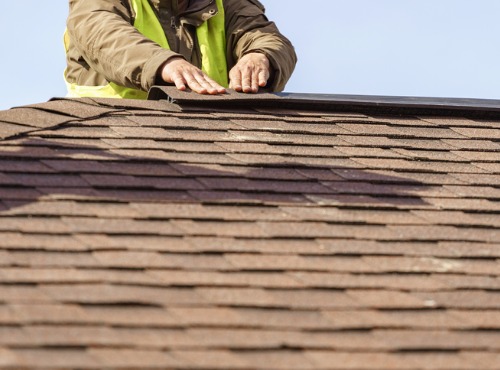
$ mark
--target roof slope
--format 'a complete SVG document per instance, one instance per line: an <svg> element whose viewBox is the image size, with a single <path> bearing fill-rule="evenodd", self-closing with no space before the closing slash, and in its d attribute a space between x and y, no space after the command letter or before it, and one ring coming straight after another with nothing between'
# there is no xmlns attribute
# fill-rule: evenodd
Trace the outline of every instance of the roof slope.
<svg viewBox="0 0 500 370"><path fill-rule="evenodd" d="M182 103L183 94L170 92L182 98L175 104L162 101L143 102L93 99L61 100L0 112L0 329L0 369L40 368L72 369L498 369L500 362L500 201L500 120L443 116L377 115L351 107L307 110L302 107L282 109L278 103L263 105L247 100L243 105Z"/></svg>

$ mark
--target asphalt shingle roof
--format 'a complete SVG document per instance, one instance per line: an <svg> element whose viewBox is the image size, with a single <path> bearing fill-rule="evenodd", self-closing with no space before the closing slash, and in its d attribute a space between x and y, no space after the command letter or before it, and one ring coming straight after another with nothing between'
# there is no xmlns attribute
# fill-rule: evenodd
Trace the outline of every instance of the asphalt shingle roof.
<svg viewBox="0 0 500 370"><path fill-rule="evenodd" d="M283 105L283 99L270 96L209 98L166 89L171 102L92 99L60 100L0 111L0 368L97 369L492 369L500 369L500 116L490 107L484 110L489 116L480 116L481 109L462 107L459 111L430 102L424 110L390 100L381 111L374 105L296 99Z"/></svg>

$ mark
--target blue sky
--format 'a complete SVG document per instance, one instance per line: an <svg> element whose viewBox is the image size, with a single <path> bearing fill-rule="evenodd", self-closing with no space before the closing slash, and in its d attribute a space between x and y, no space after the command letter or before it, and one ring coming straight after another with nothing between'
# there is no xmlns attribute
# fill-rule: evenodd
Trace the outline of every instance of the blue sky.
<svg viewBox="0 0 500 370"><path fill-rule="evenodd" d="M262 0L268 11L268 15L293 42L299 56L299 64L285 91L291 92L345 94L456 97L500 99L500 49L498 42L500 31L500 0L338 0ZM51 0L50 3L34 0L8 1L0 15L1 38L3 52L0 61L0 70L3 89L0 101L0 109L46 101L52 97L66 95L62 74L65 66L62 39L67 11L67 0Z"/></svg>

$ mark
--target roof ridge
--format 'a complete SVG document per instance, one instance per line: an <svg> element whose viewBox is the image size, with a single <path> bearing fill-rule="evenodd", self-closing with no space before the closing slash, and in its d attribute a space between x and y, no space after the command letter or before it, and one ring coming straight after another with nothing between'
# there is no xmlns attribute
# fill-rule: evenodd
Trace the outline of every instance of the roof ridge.
<svg viewBox="0 0 500 370"><path fill-rule="evenodd" d="M296 110L315 110L320 109L330 111L352 112L368 114L417 115L454 116L484 118L500 118L500 100L486 99L425 97L395 96L348 95L344 94L285 93L271 93L264 91L254 94L244 94L228 89L226 94L218 95L202 95L184 91L180 91L174 87L168 86L153 86L149 93L148 100L165 100L169 103L179 105L183 107L210 107L210 109L227 108L255 107L292 108Z"/></svg>

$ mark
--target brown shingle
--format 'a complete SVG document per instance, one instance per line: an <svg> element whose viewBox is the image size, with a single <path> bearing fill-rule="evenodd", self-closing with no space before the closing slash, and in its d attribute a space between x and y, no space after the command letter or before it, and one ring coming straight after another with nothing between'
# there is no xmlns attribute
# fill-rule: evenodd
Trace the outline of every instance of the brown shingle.
<svg viewBox="0 0 500 370"><path fill-rule="evenodd" d="M98 360L101 366L109 368L124 368L136 367L145 368L149 367L158 368L168 368L180 366L184 368L184 362L174 357L167 353L158 350L140 349L122 349L118 350L114 349L98 348L93 348L88 351L89 355Z"/></svg>
<svg viewBox="0 0 500 370"><path fill-rule="evenodd" d="M498 147L493 132L499 121L463 118L467 111L441 111L442 117L415 117L402 110L375 114L343 113L349 107L304 105L280 107L276 95L264 95L273 102L273 107L183 106L162 102L144 102L95 99L62 100L8 111L0 117L10 117L5 130L19 127L30 131L3 141L0 170L0 368L155 369L429 369L496 369L498 361L498 257ZM261 94L247 101L233 92L222 97L197 97L202 102L248 103L265 100ZM180 101L192 95L175 91Z"/></svg>
<svg viewBox="0 0 500 370"><path fill-rule="evenodd" d="M474 139L499 139L500 135L497 129L491 128L474 128L454 127L452 130L463 136Z"/></svg>
<svg viewBox="0 0 500 370"><path fill-rule="evenodd" d="M84 304L99 304L103 305L110 304L127 304L148 305L155 306L165 304L170 304L174 306L181 305L197 305L203 303L204 299L191 289L163 288L128 286L101 284L90 284L68 285L60 284L62 285L46 285L41 287L40 291L51 297L56 301L60 302Z"/></svg>
<svg viewBox="0 0 500 370"><path fill-rule="evenodd" d="M414 295L403 292L384 290L350 290L346 292L350 298L351 297L360 303L364 307L384 309L404 309L432 307L433 305L429 303L429 300L425 300Z"/></svg>
<svg viewBox="0 0 500 370"><path fill-rule="evenodd" d="M17 356L13 366L24 368L45 368L49 367L56 368L74 368L101 369L103 364L84 349L46 349L44 350L36 348L38 349L17 349L12 352Z"/></svg>
<svg viewBox="0 0 500 370"><path fill-rule="evenodd" d="M433 302L437 305L442 307L451 308L476 309L498 309L500 306L500 294L496 291L473 290L469 289L467 290L462 290L447 292L439 292L413 293L415 296L428 302Z"/></svg>
<svg viewBox="0 0 500 370"><path fill-rule="evenodd" d="M198 271L174 270L150 270L148 275L153 277L162 284L173 286L178 286L193 287L197 286L218 287L244 287L273 288L292 288L301 287L302 285L299 281L288 275L283 273L269 272L228 272ZM208 268L212 269L213 265Z"/></svg>

